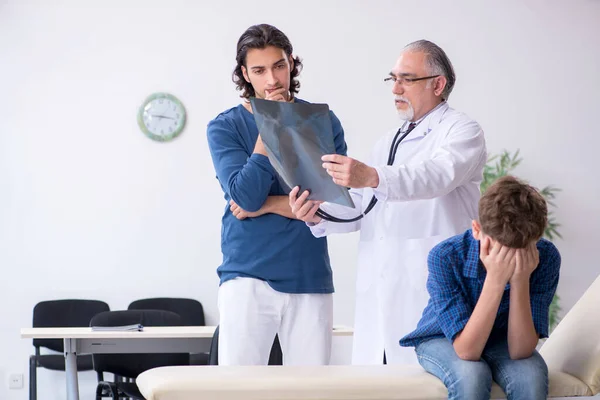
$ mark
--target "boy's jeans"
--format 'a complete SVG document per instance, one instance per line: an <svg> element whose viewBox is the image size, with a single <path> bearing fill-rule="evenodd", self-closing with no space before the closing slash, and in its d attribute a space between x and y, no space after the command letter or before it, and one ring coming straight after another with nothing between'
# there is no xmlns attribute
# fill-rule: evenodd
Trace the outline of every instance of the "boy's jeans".
<svg viewBox="0 0 600 400"><path fill-rule="evenodd" d="M489 400L492 382L492 378L504 390L508 400L546 400L548 390L548 371L545 362L536 350L530 358L519 360L511 360L508 351L508 346L506 340L487 345L484 350L480 361L468 361L460 359L457 355L451 342L447 338L433 339L423 342L416 347L416 351L419 362L425 370L437 377L444 383L448 390L448 399Z"/></svg>

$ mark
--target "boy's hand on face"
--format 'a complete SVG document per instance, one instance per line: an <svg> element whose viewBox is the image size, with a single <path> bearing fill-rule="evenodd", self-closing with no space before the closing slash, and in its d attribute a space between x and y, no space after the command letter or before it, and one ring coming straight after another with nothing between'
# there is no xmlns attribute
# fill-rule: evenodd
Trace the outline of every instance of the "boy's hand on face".
<svg viewBox="0 0 600 400"><path fill-rule="evenodd" d="M515 271L510 281L511 283L516 282L528 281L532 273L537 267L539 263L539 252L535 242L534 242L525 248L517 250L515 255L516 263Z"/></svg>
<svg viewBox="0 0 600 400"><path fill-rule="evenodd" d="M516 249L508 247L496 242L492 245L489 237L486 237L481 240L480 247L480 258L487 272L486 279L502 288L504 288L511 279L516 268Z"/></svg>

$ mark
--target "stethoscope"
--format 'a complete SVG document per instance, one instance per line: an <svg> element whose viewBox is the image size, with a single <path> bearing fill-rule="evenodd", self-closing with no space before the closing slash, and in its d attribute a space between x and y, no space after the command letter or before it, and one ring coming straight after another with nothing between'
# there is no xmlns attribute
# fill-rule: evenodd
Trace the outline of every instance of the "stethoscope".
<svg viewBox="0 0 600 400"><path fill-rule="evenodd" d="M393 165L399 145L408 135L411 132L430 114L446 103L443 101L442 103L435 107L423 116L420 120L415 123L410 123L406 129L407 122L406 120L396 133L391 144L388 155L387 165L389 166ZM377 204L378 200L375 195L373 195L368 205L363 213L356 217L349 219L338 218L331 215L319 208L315 214L324 220L339 223L348 223L357 221L365 217L374 207Z"/></svg>

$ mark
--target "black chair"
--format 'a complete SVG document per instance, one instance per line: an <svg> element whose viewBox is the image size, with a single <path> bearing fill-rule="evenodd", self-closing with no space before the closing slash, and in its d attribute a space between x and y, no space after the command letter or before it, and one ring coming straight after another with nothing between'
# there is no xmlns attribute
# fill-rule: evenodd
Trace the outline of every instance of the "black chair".
<svg viewBox="0 0 600 400"><path fill-rule="evenodd" d="M93 362L94 368L99 375L99 381L96 392L96 400L106 397L111 397L116 400L124 397L139 400L145 400L134 381L140 373L153 368L164 366L189 365L189 353L137 353L133 354L93 354ZM91 320L90 326L106 327L139 324L146 326L182 326L181 316L172 312L159 310L125 310L100 313ZM110 382L104 381L103 377L104 371L124 378L133 380L133 382L125 382L117 380Z"/></svg>
<svg viewBox="0 0 600 400"><path fill-rule="evenodd" d="M281 347L279 342L278 335L276 335L274 341L270 354L269 358L268 365L283 365L283 359ZM217 326L213 335L211 342L208 365L218 365L218 352L219 330L219 326Z"/></svg>
<svg viewBox="0 0 600 400"><path fill-rule="evenodd" d="M202 304L198 300L187 298L148 298L134 301L128 306L128 310L147 310L151 309L169 311L173 312L181 316L183 326L205 326L205 318Z"/></svg>
<svg viewBox="0 0 600 400"><path fill-rule="evenodd" d="M161 310L170 311L180 315L182 322L182 326L205 326L205 318L202 304L198 300L187 298L148 298L134 301L128 306L128 310ZM208 365L208 353L194 353L190 355L190 365Z"/></svg>
<svg viewBox="0 0 600 400"><path fill-rule="evenodd" d="M32 327L37 328L64 327L85 327L89 326L90 321L96 314L110 310L108 304L102 301L94 300L70 299L43 301L35 305L33 312L33 320ZM37 399L37 368L42 367L50 370L65 371L64 341L60 339L33 339L33 344L35 348L35 355L30 356L29 371L29 399L33 400ZM92 355L87 355L77 356L77 371L88 371L93 370ZM61 354L41 354L41 347L60 353Z"/></svg>

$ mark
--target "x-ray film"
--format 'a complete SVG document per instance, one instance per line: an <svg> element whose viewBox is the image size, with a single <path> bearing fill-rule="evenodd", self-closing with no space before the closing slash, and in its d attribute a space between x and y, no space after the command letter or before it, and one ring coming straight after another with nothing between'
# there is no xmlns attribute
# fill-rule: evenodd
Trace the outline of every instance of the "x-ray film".
<svg viewBox="0 0 600 400"><path fill-rule="evenodd" d="M277 173L281 184L289 192L294 186L300 186L300 193L308 189L310 193L309 199L320 200L355 208L347 189L334 183L323 167L321 157L326 154L336 154L328 104L290 103L251 98L253 114L270 161Z"/></svg>

